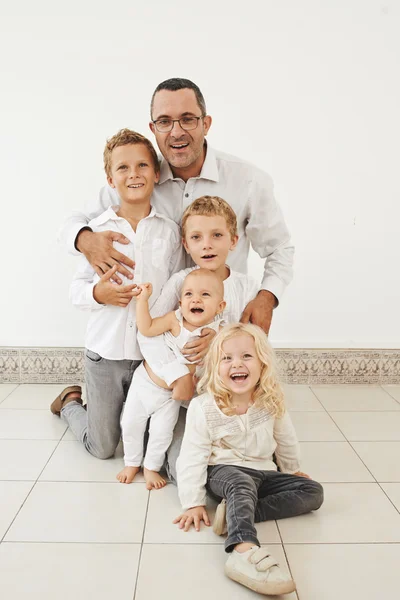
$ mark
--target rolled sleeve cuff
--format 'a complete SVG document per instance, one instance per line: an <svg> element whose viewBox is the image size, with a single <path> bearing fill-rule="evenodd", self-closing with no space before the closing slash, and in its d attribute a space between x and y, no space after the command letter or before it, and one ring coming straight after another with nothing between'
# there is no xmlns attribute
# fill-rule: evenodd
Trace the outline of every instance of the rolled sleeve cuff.
<svg viewBox="0 0 400 600"><path fill-rule="evenodd" d="M75 245L76 239L80 231L84 229L92 230L84 224L79 223L73 225L67 237L67 248L69 253L78 256L82 253L77 249Z"/></svg>
<svg viewBox="0 0 400 600"><path fill-rule="evenodd" d="M276 297L279 304L284 292L286 286L280 279L276 277L272 277L267 275L263 279L261 285L261 290L265 290L271 292Z"/></svg>
<svg viewBox="0 0 400 600"><path fill-rule="evenodd" d="M182 509L185 510L185 511L198 506L206 506L206 495L204 492L203 494L196 496L190 495L186 495L186 494L181 497Z"/></svg>
<svg viewBox="0 0 400 600"><path fill-rule="evenodd" d="M88 285L86 290L85 291L86 297L85 299L85 303L92 309L98 309L103 307L106 305L97 302L94 298L93 293L94 288L97 283L96 281L96 283L92 283Z"/></svg>
<svg viewBox="0 0 400 600"><path fill-rule="evenodd" d="M280 469L282 473L291 474L293 474L299 471L300 471L300 464L298 460L283 460L278 457L277 456L277 461Z"/></svg>

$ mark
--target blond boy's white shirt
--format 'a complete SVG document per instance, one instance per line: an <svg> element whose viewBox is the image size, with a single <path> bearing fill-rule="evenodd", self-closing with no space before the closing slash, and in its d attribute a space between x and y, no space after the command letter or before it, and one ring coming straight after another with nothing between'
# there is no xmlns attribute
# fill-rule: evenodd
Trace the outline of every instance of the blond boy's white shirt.
<svg viewBox="0 0 400 600"><path fill-rule="evenodd" d="M154 373L169 385L179 378L189 373L187 366L179 361L165 343L163 336L149 338L138 333L138 339L142 353ZM230 270L230 275L224 282L224 299L226 303L226 307L220 317L227 323L239 321L245 307L257 294L259 290L259 283L250 276ZM151 309L152 318L162 316L178 308L183 283L188 273L200 267L191 267L174 274L164 286L158 299Z"/></svg>
<svg viewBox="0 0 400 600"><path fill-rule="evenodd" d="M115 231L127 237L130 243L126 245L112 242L116 249L125 254L135 262L134 281L123 277L123 285L138 284L151 281L153 286L153 292L150 302L150 307L154 304L169 276L182 266L184 260L181 240L180 229L177 224L164 215L159 213L152 207L149 215L140 221L135 232L127 221L115 214L119 207L110 207L99 216L89 222L89 226L95 231ZM85 344L86 348L110 360L138 360L143 359L137 339L136 312L136 303L133 298L127 307L98 304L93 296L93 289L100 279L86 258L82 256L70 287L70 298L73 304L79 308L92 311L88 323Z"/></svg>
<svg viewBox="0 0 400 600"><path fill-rule="evenodd" d="M177 474L178 492L183 509L205 505L206 497L207 466L221 464L246 467L261 470L277 470L273 457L274 452L281 472L292 474L300 470L300 454L298 440L291 420L287 410L282 418L276 418L264 407L251 406L245 415L226 416L217 406L213 397L206 393L191 401L188 410L184 436L177 464Z"/></svg>
<svg viewBox="0 0 400 600"><path fill-rule="evenodd" d="M235 250L229 255L228 264L234 271L247 273L247 259L250 244L265 262L264 276L259 288L268 290L274 294L279 302L285 288L292 279L292 267L294 248L280 208L274 197L272 178L259 168L231 155L215 150L207 144L206 157L199 177L191 178L186 182L178 178L174 178L168 163L162 158L159 184L155 186L152 197L152 206L180 225L183 212L196 198L205 195L217 195L227 201L236 213L238 224L239 241ZM87 206L85 213L75 211L65 223L58 238L72 254L79 254L74 245L77 234L92 219L99 215L111 205L120 203L115 190L108 186L101 189L98 199Z"/></svg>

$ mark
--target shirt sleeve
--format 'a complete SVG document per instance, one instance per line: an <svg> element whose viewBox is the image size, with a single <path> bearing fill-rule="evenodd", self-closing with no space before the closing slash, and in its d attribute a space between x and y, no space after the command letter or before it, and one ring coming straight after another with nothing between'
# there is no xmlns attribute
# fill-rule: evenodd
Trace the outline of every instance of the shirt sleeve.
<svg viewBox="0 0 400 600"><path fill-rule="evenodd" d="M138 340L141 351L145 359L155 374L163 380L169 387L174 381L190 373L187 365L180 363L167 345L162 335L154 337L146 337L138 332ZM182 284L186 274L186 271L180 271L170 278L163 288L159 297L151 309L151 315L153 318L162 316L178 308Z"/></svg>
<svg viewBox="0 0 400 600"><path fill-rule="evenodd" d="M247 284L245 288L245 292L244 305L242 309L242 312L249 302L253 300L257 295L260 290L260 285L258 281L254 278L250 276L247 276Z"/></svg>
<svg viewBox="0 0 400 600"><path fill-rule="evenodd" d="M168 275L170 277L180 271L181 271L184 266L185 262L184 254L184 250L180 233L180 228L177 228L177 233L174 245L174 248L171 256Z"/></svg>
<svg viewBox="0 0 400 600"><path fill-rule="evenodd" d="M274 427L274 438L277 445L275 451L278 465L283 473L294 473L300 470L300 450L295 430L289 414L286 410L284 416L281 418L275 418Z"/></svg>
<svg viewBox="0 0 400 600"><path fill-rule="evenodd" d="M70 254L77 255L81 255L75 246L76 237L82 228L88 227L88 223L113 205L118 205L120 202L117 194L114 189L107 185L102 188L96 200L87 204L84 212L75 211L67 218L59 231L58 238L59 243L65 247Z"/></svg>
<svg viewBox="0 0 400 600"><path fill-rule="evenodd" d="M178 492L181 503L184 510L197 506L206 506L206 492L207 470L208 464L212 449L212 441L209 433L201 403L195 398L191 402L188 408L184 435L180 452L177 462L177 476Z"/></svg>
<svg viewBox="0 0 400 600"><path fill-rule="evenodd" d="M246 228L246 233L254 250L258 253L261 258L266 258L261 288L272 292L279 301L286 287L291 281L293 274L292 270L294 247L291 243L290 236L281 210L274 196L272 179L265 173L256 170L250 189L250 194L248 202L248 222Z"/></svg>
<svg viewBox="0 0 400 600"><path fill-rule="evenodd" d="M83 255L81 256L76 273L75 274L70 287L70 299L73 305L84 310L101 309L104 305L97 303L93 296L93 289L99 280L99 278L93 268Z"/></svg>

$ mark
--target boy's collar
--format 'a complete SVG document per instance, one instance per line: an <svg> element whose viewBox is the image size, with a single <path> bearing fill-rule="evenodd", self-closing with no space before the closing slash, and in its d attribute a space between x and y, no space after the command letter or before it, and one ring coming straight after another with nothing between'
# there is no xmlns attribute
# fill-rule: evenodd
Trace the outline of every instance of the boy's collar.
<svg viewBox="0 0 400 600"><path fill-rule="evenodd" d="M215 152L205 141L206 151L206 156L202 167L201 172L198 178L210 180L215 182L219 182L219 175L217 161L216 157ZM169 164L163 156L161 161L160 172L160 179L157 185L162 185L165 181L174 179L173 173Z"/></svg>
<svg viewBox="0 0 400 600"><path fill-rule="evenodd" d="M94 220L96 223L96 225L101 225L105 223L109 220L115 220L124 219L118 215L117 212L120 208L119 204L118 205L110 206L107 210ZM155 208L151 204L151 209L149 214L146 218L153 217L157 215Z"/></svg>

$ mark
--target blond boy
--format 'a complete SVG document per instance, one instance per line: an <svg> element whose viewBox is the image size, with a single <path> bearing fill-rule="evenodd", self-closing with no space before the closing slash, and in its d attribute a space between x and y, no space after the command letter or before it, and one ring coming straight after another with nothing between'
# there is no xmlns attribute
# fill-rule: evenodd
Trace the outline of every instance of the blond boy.
<svg viewBox="0 0 400 600"><path fill-rule="evenodd" d="M159 161L151 142L141 135L128 129L122 129L108 141L104 151L104 166L109 185L115 189L121 200L120 206L112 206L88 224L91 230L97 232L114 232L115 240L125 237L128 241L127 245L114 241L116 252L123 250L135 264L135 285L127 277L121 286L112 281L116 265L100 278L86 258L82 257L70 290L71 299L74 305L90 311L85 343L85 373L87 396L87 412L82 405L80 386L69 387L51 404L51 411L66 421L79 441L83 443L87 451L98 458L104 459L113 455L121 437L120 420L123 405L134 372L143 358L137 340L135 305L131 300L137 293L137 284L151 280L154 286L154 302L168 278L182 263L180 233L178 225L152 208L151 198L155 183L159 180ZM104 265L105 270L110 266Z"/></svg>
<svg viewBox="0 0 400 600"><path fill-rule="evenodd" d="M228 203L217 196L203 196L193 202L185 211L182 220L182 230L183 244L196 266L181 270L171 277L164 287L160 296L151 311L153 317L162 316L178 308L183 284L186 277L194 269L205 268L214 272L223 281L226 306L221 316L226 323L239 321L246 306L259 292L259 283L250 276L234 271L227 264L229 253L235 249L238 240L236 215ZM153 373L168 383L189 373L188 367L176 358L161 338L147 338L138 333L138 339L142 352ZM172 479L176 479L175 465L183 435L186 415L186 409L181 409L171 446L168 452L167 470ZM191 353L190 342L182 353L193 362L199 361L200 355ZM210 340L216 334L211 330L208 335Z"/></svg>

